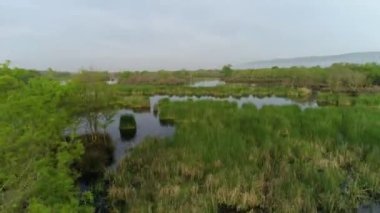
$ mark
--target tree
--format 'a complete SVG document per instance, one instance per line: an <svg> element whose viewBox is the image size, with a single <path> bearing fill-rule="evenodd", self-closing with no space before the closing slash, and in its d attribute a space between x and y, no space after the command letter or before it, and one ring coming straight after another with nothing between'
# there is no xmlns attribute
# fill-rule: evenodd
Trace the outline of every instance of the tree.
<svg viewBox="0 0 380 213"><path fill-rule="evenodd" d="M73 79L73 90L75 91L75 95L73 101L73 106L75 103L74 113L82 116L85 120L87 124L87 129L91 135L96 136L99 131L99 125L104 131L109 124L111 119L114 113L115 94L114 87L106 84L103 74L94 72L84 71L77 75Z"/></svg>
<svg viewBox="0 0 380 213"><path fill-rule="evenodd" d="M225 77L228 77L232 75L233 69L232 71L232 66L231 64L227 64L228 65L224 65L222 68L222 72Z"/></svg>

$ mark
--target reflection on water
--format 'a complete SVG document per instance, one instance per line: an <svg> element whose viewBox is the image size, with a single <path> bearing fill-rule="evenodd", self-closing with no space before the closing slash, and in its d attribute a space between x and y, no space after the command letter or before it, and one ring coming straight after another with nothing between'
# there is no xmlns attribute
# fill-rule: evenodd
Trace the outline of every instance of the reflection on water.
<svg viewBox="0 0 380 213"><path fill-rule="evenodd" d="M135 146L146 138L149 137L157 137L161 138L165 137L169 137L173 135L175 130L174 126L167 126L161 125L158 118L153 115L153 113L147 112L138 113L130 110L119 110L113 118L113 122L108 126L107 131L110 135L114 143L115 147L115 151L114 156L115 162L119 162L123 157L125 155L125 151ZM126 113L134 115L136 122L136 132L135 136L131 139L123 139L120 133L119 128L119 123L120 117Z"/></svg>
<svg viewBox="0 0 380 213"><path fill-rule="evenodd" d="M196 82L189 86L194 87L215 87L220 85L224 85L225 83L224 81L216 80L207 80L203 81L200 81Z"/></svg>
<svg viewBox="0 0 380 213"><path fill-rule="evenodd" d="M135 137L136 133L137 130L135 129L120 129L119 127L119 130L122 141L127 141L133 139Z"/></svg>
<svg viewBox="0 0 380 213"><path fill-rule="evenodd" d="M171 101L178 101L195 100L193 101L200 100L225 101L233 103L237 103L240 108L244 104L253 104L259 109L266 105L282 106L289 105L298 105L301 109L318 107L317 101L309 101L300 103L290 99L275 96L260 98L252 96L242 97L238 98L230 97L226 98L222 98L210 96L199 96L201 97L193 96L164 96L158 95L150 97L150 108L152 113L155 107L160 100L168 98Z"/></svg>

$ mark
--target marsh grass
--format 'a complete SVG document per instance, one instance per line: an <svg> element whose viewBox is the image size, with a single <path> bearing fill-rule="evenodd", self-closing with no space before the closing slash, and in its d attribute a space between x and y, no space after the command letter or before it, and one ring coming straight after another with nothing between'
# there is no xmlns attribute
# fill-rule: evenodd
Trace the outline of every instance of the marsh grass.
<svg viewBox="0 0 380 213"><path fill-rule="evenodd" d="M341 106L345 107L350 106L360 106L375 107L380 107L380 95L377 93L365 93L357 94L351 95L353 94L337 93L332 93L322 92L318 94L317 98L317 102L319 106Z"/></svg>
<svg viewBox="0 0 380 213"><path fill-rule="evenodd" d="M333 212L352 211L361 204L379 200L380 186L380 158L380 135L378 131L380 127L380 110L376 108L356 106L348 108L330 107L302 110L295 106L285 106L281 107L267 106L259 110L251 105L245 105L239 109L236 104L224 102L201 101L176 102L162 101L159 107L159 114L174 119L177 126L174 138L165 140L149 139L139 146L125 159L111 178L112 182L109 197L114 209L127 208L133 212L149 211L162 212L215 212L222 209L270 212L274 211L285 212Z"/></svg>
<svg viewBox="0 0 380 213"><path fill-rule="evenodd" d="M116 106L126 108L131 109L138 112L149 111L150 109L150 104L149 97L147 96L137 95L129 96L125 96L121 94L119 94L119 98L117 100L115 104Z"/></svg>

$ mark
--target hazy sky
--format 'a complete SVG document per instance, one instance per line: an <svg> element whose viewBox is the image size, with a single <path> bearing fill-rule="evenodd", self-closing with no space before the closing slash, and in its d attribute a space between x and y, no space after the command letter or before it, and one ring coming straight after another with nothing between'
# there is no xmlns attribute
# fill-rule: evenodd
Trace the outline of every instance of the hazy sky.
<svg viewBox="0 0 380 213"><path fill-rule="evenodd" d="M334 54L353 52L380 50L380 0L374 0L106 0L0 0L0 62L8 58L17 66L41 69L49 67L62 70L77 70L81 68L87 68L115 70L158 69L193 69L219 67L228 63L237 64L256 60L286 57Z"/></svg>

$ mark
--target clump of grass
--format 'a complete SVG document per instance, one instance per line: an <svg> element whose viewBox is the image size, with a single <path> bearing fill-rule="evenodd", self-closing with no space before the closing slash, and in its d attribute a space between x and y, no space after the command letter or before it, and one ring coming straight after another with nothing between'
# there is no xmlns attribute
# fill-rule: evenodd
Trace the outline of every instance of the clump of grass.
<svg viewBox="0 0 380 213"><path fill-rule="evenodd" d="M149 111L150 109L150 101L148 96L136 95L128 96L124 97L122 94L121 96L117 101L116 105L120 107L128 108L138 112L145 111Z"/></svg>
<svg viewBox="0 0 380 213"><path fill-rule="evenodd" d="M317 99L317 103L321 106L360 106L375 107L380 107L380 95L376 93L361 93L356 95L352 95L341 93L332 93L322 92L318 94Z"/></svg>
<svg viewBox="0 0 380 213"><path fill-rule="evenodd" d="M380 107L380 95L377 93L373 94L361 94L357 97L354 100L355 105L362 106Z"/></svg>
<svg viewBox="0 0 380 213"><path fill-rule="evenodd" d="M356 99L356 98L353 97L346 94L332 93L320 93L317 97L317 102L319 106L352 106L354 103Z"/></svg>
<svg viewBox="0 0 380 213"><path fill-rule="evenodd" d="M127 140L132 139L135 135L137 130L136 123L134 116L129 114L125 114L120 117L119 128L120 133L122 138Z"/></svg>

